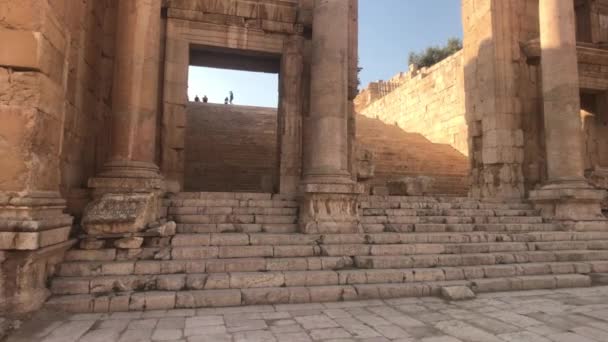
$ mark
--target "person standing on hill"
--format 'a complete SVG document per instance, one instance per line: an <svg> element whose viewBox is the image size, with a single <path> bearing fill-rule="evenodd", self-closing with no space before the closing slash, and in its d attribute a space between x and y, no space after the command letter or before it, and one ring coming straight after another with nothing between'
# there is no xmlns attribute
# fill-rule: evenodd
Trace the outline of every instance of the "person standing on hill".
<svg viewBox="0 0 608 342"><path fill-rule="evenodd" d="M232 104L233 104L234 96L233 91L230 91L229 94L230 95L229 98L229 103Z"/></svg>

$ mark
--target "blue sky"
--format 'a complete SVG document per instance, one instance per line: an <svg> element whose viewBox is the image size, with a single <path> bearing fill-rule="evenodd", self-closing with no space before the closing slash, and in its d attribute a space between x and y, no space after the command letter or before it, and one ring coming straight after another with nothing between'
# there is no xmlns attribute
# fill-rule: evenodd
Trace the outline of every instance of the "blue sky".
<svg viewBox="0 0 608 342"><path fill-rule="evenodd" d="M407 60L410 51L420 51L431 45L443 44L451 37L462 37L460 9L461 0L359 0L360 14L359 50L360 66L364 68L360 75L363 88L370 82L382 79L387 80L399 72L408 70ZM212 103L222 103L231 89L235 94L235 104L276 107L278 99L278 77L274 74L255 73L191 67L189 77L189 95L191 99L197 94L201 97L206 94Z"/></svg>

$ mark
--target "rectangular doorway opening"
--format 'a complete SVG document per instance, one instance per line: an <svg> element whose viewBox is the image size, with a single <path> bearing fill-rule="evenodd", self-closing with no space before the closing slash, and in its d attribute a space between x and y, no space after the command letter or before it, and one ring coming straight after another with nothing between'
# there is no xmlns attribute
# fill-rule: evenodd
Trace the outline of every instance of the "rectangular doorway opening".
<svg viewBox="0 0 608 342"><path fill-rule="evenodd" d="M188 80L188 96L185 147L184 191L224 192L255 192L272 193L278 190L278 160L277 117L280 57L247 53L236 50L226 50L222 51L199 48L191 50Z"/></svg>

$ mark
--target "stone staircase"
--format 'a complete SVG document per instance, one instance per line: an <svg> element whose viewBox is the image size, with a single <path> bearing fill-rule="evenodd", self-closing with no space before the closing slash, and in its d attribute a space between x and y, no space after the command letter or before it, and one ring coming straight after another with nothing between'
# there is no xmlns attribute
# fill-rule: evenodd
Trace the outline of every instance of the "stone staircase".
<svg viewBox="0 0 608 342"><path fill-rule="evenodd" d="M297 202L291 197L265 194L225 193L181 193L167 200L169 217L177 222L178 234L169 240L154 240L135 250L106 249L69 251L51 283L52 297L46 305L73 312L98 312L291 303L321 302L363 299L437 295L445 285L465 285L478 292L591 286L591 274L608 271L608 233L593 230L574 232L560 231L552 224L545 223L527 203L484 203L459 197L366 197L361 200L362 234L307 235L296 233Z"/></svg>
<svg viewBox="0 0 608 342"><path fill-rule="evenodd" d="M366 149L374 153L375 177L369 181L369 186L384 185L388 181L397 180L404 177L414 177L423 176L433 178L434 184L428 192L434 194L442 194L466 196L468 191L468 181L469 161L467 157L449 145L433 143L420 134L408 132L406 128L386 124L380 120L368 118L362 115L357 115L357 142Z"/></svg>

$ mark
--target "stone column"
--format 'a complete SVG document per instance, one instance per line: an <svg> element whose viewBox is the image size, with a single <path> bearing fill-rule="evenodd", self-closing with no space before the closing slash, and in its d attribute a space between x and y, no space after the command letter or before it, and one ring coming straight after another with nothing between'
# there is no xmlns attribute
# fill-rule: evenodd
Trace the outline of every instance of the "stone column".
<svg viewBox="0 0 608 342"><path fill-rule="evenodd" d="M110 160L105 164L101 173L96 177L89 180L89 186L94 189L93 194L95 200L86 208L82 223L84 229L90 237L102 237L108 234L136 233L146 229L149 224L157 222L161 215L160 199L164 185L158 168L155 164L155 154L158 101L159 54L161 15L161 0L126 0L118 2L113 88L112 93L112 144Z"/></svg>
<svg viewBox="0 0 608 342"><path fill-rule="evenodd" d="M348 170L348 152L347 129L348 103L348 71L349 67L348 54L348 25L349 2L341 0L315 0L313 14L313 40L311 68L311 85L309 127L313 137L306 148L308 152L305 161L304 175L306 183L321 183L338 184L351 182Z"/></svg>
<svg viewBox="0 0 608 342"><path fill-rule="evenodd" d="M573 2L560 0L539 0L541 55L545 130L548 182L542 189L531 192L531 198L548 218L572 221L602 219L600 201L605 196L604 191L593 189L584 178L584 164L580 112L579 76L575 32L575 16Z"/></svg>
<svg viewBox="0 0 608 342"><path fill-rule="evenodd" d="M348 117L349 113L348 98L349 66L349 1L339 0L314 0L310 99L310 112L306 122L306 144L304 148L304 177L302 189L304 196L301 206L300 215L301 230L306 233L351 233L360 231L358 221L357 198L361 188L351 179L348 162L349 153L348 132Z"/></svg>
<svg viewBox="0 0 608 342"><path fill-rule="evenodd" d="M159 170L155 163L155 152L158 103L158 89L161 0L127 0L118 3L114 72L112 99L112 137L111 156L102 173L103 177L159 178Z"/></svg>
<svg viewBox="0 0 608 342"><path fill-rule="evenodd" d="M281 63L280 76L280 92L278 142L279 152L279 192L285 194L296 194L302 172L302 102L301 98L302 86L304 37L295 35L286 39Z"/></svg>

